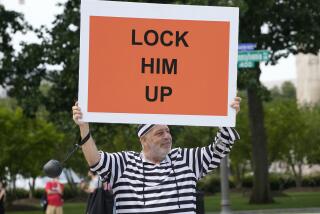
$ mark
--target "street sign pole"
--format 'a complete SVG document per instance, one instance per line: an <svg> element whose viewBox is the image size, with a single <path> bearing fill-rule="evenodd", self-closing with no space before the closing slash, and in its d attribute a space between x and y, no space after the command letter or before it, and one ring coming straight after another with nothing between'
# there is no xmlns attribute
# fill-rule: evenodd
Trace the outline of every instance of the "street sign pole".
<svg viewBox="0 0 320 214"><path fill-rule="evenodd" d="M220 214L230 214L232 213L230 203L229 196L229 192L228 167L228 155L225 156L225 157L221 159L220 168L220 172L221 190L221 210Z"/></svg>

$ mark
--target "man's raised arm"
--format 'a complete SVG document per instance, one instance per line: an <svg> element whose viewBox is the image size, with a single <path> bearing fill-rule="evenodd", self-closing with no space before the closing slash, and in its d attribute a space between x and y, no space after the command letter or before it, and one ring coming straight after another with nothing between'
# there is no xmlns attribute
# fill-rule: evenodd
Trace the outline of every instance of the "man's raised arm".
<svg viewBox="0 0 320 214"><path fill-rule="evenodd" d="M84 140L82 139L88 138L88 139L81 147L85 157L89 165L89 166L93 166L94 164L98 163L100 159L100 155L97 148L95 143L90 133L89 123L84 122L80 121L82 118L82 113L80 107L79 108L78 103L77 101L73 107L72 106L73 118L74 122L79 126L80 130L81 139Z"/></svg>

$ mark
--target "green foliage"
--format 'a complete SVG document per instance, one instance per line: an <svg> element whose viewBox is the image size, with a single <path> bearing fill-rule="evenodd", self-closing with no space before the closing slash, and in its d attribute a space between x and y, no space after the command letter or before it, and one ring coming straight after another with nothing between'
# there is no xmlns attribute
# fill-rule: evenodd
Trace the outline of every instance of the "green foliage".
<svg viewBox="0 0 320 214"><path fill-rule="evenodd" d="M299 108L294 98L290 100L286 99L278 100L271 102L266 105L266 127L268 131L269 143L269 157L270 161L280 160L284 160L290 163L304 162L308 160L313 148L317 151L317 147L318 137L315 130L318 124L317 120L314 119L318 117L315 110L304 108Z"/></svg>
<svg viewBox="0 0 320 214"><path fill-rule="evenodd" d="M289 188L294 187L295 187L295 182L293 178L284 174L270 174L269 176L270 188L271 190L276 191L282 191ZM242 182L242 186L245 188L247 188L251 189L253 186L253 176L251 175L249 176L245 176Z"/></svg>
<svg viewBox="0 0 320 214"><path fill-rule="evenodd" d="M277 161L283 161L288 164L296 180L297 185L300 185L302 176L301 171L297 170L296 167L305 164L319 163L317 158L320 153L318 144L320 139L318 135L319 119L319 107L315 106L306 107L304 106L298 106L295 97L295 87L290 83L284 83L281 88L282 91L275 89L271 92L275 98L272 102L266 104L265 118L265 122L268 134L269 146L268 144L269 158L270 162Z"/></svg>
<svg viewBox="0 0 320 214"><path fill-rule="evenodd" d="M216 175L210 175L205 177L197 183L197 188L200 190L205 192L205 194L212 194L220 192L220 186L221 188L220 181L220 177Z"/></svg>
<svg viewBox="0 0 320 214"><path fill-rule="evenodd" d="M307 140L311 142L309 143L312 147L312 149L309 149L308 156L308 162L314 164L320 164L320 148L319 144L320 140L319 130L320 124L320 105L316 105L318 106L306 107L303 108L304 110L307 114L305 117L306 122L307 126L305 128L309 136Z"/></svg>
<svg viewBox="0 0 320 214"><path fill-rule="evenodd" d="M240 136L240 140L236 142L230 154L230 166L231 172L234 176L235 182L237 187L241 187L241 181L244 175L250 168L250 163L252 159L252 151L250 135L251 135L249 127L248 114L248 102L246 92L241 91L237 94L242 98L241 105L241 110L237 115L237 119L236 128Z"/></svg>
<svg viewBox="0 0 320 214"><path fill-rule="evenodd" d="M14 68L10 67L12 76L6 76L10 84L9 95L16 97L26 113L31 116L35 115L42 103L49 112L48 117L62 128L62 130L74 130L70 121L70 111L73 101L77 97L78 85L79 46L80 24L79 8L80 0L71 0L62 5L64 12L56 17L52 30L40 29L36 31L42 40L40 45L32 44L23 46L23 51L14 59ZM296 23L301 21L295 15L291 17L289 23L284 23L281 20L282 15L288 18L292 11L285 8L290 4L294 8L298 6L287 1L279 1L264 0L254 4L249 0L234 1L218 0L213 1L183 0L171 1L133 1L137 2L171 3L186 4L212 5L223 6L236 6L240 7L240 42L254 42L258 43L258 47L271 48L273 52L284 49L283 45L279 45L279 41L283 39L278 31L289 32L293 31L302 36L304 31L296 27ZM241 71L239 78L239 87L244 89L248 87L253 86L259 90L262 97L268 98L268 92L259 82L259 75L255 77L254 72L248 71ZM312 32L316 34L318 12L311 15L313 20L312 25L307 25L308 29L313 28ZM307 9L315 10L318 6L308 2L309 6L314 5L314 8L310 8L304 4L299 4L299 8L304 10L295 11L295 13L304 14ZM302 41L306 43L306 37L289 37L284 40L294 39L293 45ZM264 24L269 25L270 33L266 34L261 34L260 27ZM276 38L272 33L274 25L277 20L279 25ZM58 66L58 68L48 70L43 67L44 63L50 65ZM40 90L44 80L48 87L45 94ZM69 137L71 141L77 141L76 133ZM114 129L111 125L105 129L110 129L109 134ZM279 12L274 17L269 14ZM100 139L104 142L111 142L106 139ZM279 46L272 45L276 42ZM105 132L102 127L101 131Z"/></svg>
<svg viewBox="0 0 320 214"><path fill-rule="evenodd" d="M35 117L35 115L38 109L42 105L42 99L43 95L40 89L41 84L45 77L46 73L44 49L41 45L37 44L23 44L22 50L18 55L12 62L12 68L10 72L11 76L5 84L11 88L8 91L8 95L11 97L18 97L18 103L23 109L24 113L31 117Z"/></svg>
<svg viewBox="0 0 320 214"><path fill-rule="evenodd" d="M296 100L296 91L295 87L292 82L288 81L285 81L281 86L280 88L276 86L271 89L270 91L272 99L287 99Z"/></svg>
<svg viewBox="0 0 320 214"><path fill-rule="evenodd" d="M65 124L66 116L65 112L69 112L72 105L72 101L77 97L78 76L79 36L80 31L79 0L74 0L63 3L64 11L62 14L56 16L53 29L44 33L45 29L39 29L36 31L43 41L40 45L33 44L25 45L23 50L15 60L14 69L12 68L11 73L16 75L7 76L10 84L13 88L9 89L9 94L18 98L20 104L29 116L35 115L40 103L44 104L50 113L48 116L59 124ZM213 1L183 0L176 1L138 1L142 2L191 4L208 5L233 6L240 6L240 41L258 42L258 47L271 47L274 52L284 49L282 45L279 47L272 44L279 43L276 39L282 40L282 38L274 37L271 25L273 26L275 21L280 19L281 15L287 16L293 12L285 9L288 3L293 7L297 6L286 1L281 2L266 0L253 4L250 0L234 1L217 0ZM267 92L255 78L245 75L251 72L240 72L239 83L239 87L246 88L253 84L261 91L261 96L267 97ZM278 31L293 31L304 34L300 28L295 29L286 23L285 24L280 20L278 25L282 24ZM45 80L49 83L50 87L45 95L41 93L40 87L42 83L41 80ZM264 24L270 25L270 34L261 34L260 27ZM51 65L59 65L59 69L48 70L44 71L43 63ZM294 15L289 23L295 27L298 20ZM304 14L306 10L311 9L304 4L299 6ZM307 28L313 28L312 32L316 33L317 21ZM279 12L283 12L283 14L278 14L274 17L270 16L270 12L274 13ZM297 39L304 41L307 39L302 36L293 41L301 42ZM316 20L318 13L313 13L314 16L312 20ZM292 39L294 37L289 37L285 40ZM71 24L76 30L70 28ZM300 14L300 10L294 12ZM278 8L274 11L272 8ZM307 4L315 4L311 2Z"/></svg>
<svg viewBox="0 0 320 214"><path fill-rule="evenodd" d="M299 208L303 209L307 212L308 208L313 208L318 206L319 202L320 192L288 192L286 197L275 197L276 203L272 204L260 204L256 205L248 204L247 199L243 194L237 193L231 193L230 196L232 210L251 210L274 209ZM221 199L221 194L210 196L205 196L204 200L205 204L205 213L215 212L216 213L220 211ZM85 203L70 203L66 202L64 205L64 213L71 214L77 214L85 212ZM10 214L41 214L44 212L39 209L39 211L34 210L30 211L20 211L10 212Z"/></svg>
<svg viewBox="0 0 320 214"><path fill-rule="evenodd" d="M206 127L183 127L180 133L176 137L175 141L174 142L174 147L189 147L187 148L195 147L206 146L213 142L215 137L216 129L214 129Z"/></svg>
<svg viewBox="0 0 320 214"><path fill-rule="evenodd" d="M271 173L269 181L270 181L270 189L273 191L284 191L288 189L293 188L296 186L294 178L289 174L285 174ZM219 175L211 174L200 180L197 184L197 188L205 192L205 194L212 194L219 193L221 188L220 179ZM303 176L302 181L302 187L320 187L320 174ZM253 185L253 175L246 175L242 180L242 184L243 190L248 189L252 189ZM232 177L229 180L229 185L232 190L235 186L235 183Z"/></svg>
<svg viewBox="0 0 320 214"><path fill-rule="evenodd" d="M59 151L59 147L62 143L64 138L63 134L58 132L52 124L47 122L42 119L28 119L23 113L21 108L11 109L0 107L0 129L2 130L0 133L0 147L2 148L0 151L0 176L3 177L5 173L4 170L7 166L11 175L21 174L27 177L35 177L41 174L43 164L49 159L48 156L51 156Z"/></svg>
<svg viewBox="0 0 320 214"><path fill-rule="evenodd" d="M303 177L302 182L302 186L305 187L319 187L320 185L320 175L318 174L316 175L312 175Z"/></svg>
<svg viewBox="0 0 320 214"><path fill-rule="evenodd" d="M20 107L12 110L8 108L0 108L0 147L0 170L7 166L13 174L19 173L29 176L35 176L41 173L42 164L52 157L62 160L67 151L79 138L78 129L72 121L70 111L74 100L77 96L78 85L80 21L79 10L80 0L70 0L62 5L64 12L56 17L52 30L42 28L35 31L40 39L41 44L23 44L21 52L14 56L11 42L11 34L19 31L24 33L28 28L24 28L23 16L14 12L6 11L0 4L0 34L3 38L0 49L5 55L3 67L0 71L0 84L6 87L10 96L16 98ZM240 15L239 42L256 42L259 49L268 49L272 51L272 63L276 63L280 57L285 57L290 53L317 53L320 47L320 30L319 5L317 1L307 0L299 0L295 1L285 0L263 0L259 1L247 0L171 0L135 1L140 2L169 3L226 6L240 6ZM268 147L270 160L303 160L306 156L309 163L320 163L320 148L314 145L320 141L318 134L320 107L304 109L298 107L293 99L295 93L291 84L287 84L280 90L271 92L272 96L277 98L267 104L266 115L266 125L270 143ZM132 150L139 151L141 148L135 133L135 126L131 125L92 124L92 133L99 147L104 150L112 152L123 150ZM230 157L232 172L237 175L236 183L241 181L252 158L250 139L250 134L247 114L248 110L246 94L242 92L243 102L237 120L237 127L242 139L235 145ZM172 131L175 141L174 147L191 147L208 145L213 140L216 130L209 128L185 127L173 126ZM263 99L270 102L270 92L259 82L260 72L257 64L254 69L240 69L238 80L238 88L243 89L254 88ZM80 150L67 162L67 166L85 175L87 170L87 165ZM268 33L260 32L263 25L267 27ZM53 69L49 69L44 65L54 65ZM5 174L2 169L0 176ZM47 123L47 119L54 123Z"/></svg>
<svg viewBox="0 0 320 214"><path fill-rule="evenodd" d="M29 192L27 190L19 188L16 188L14 192L12 191L7 191L6 197L7 201L11 201L19 199L25 199L29 197Z"/></svg>
<svg viewBox="0 0 320 214"><path fill-rule="evenodd" d="M295 100L283 101L285 100L279 100L266 104L266 111L265 122L267 130L269 143L268 147L269 153L269 158L270 162L277 160L281 160L283 153L288 152L292 144L296 144L297 137L302 136L296 131L302 130L301 127L302 126L300 122L304 123L301 118L299 110L297 107Z"/></svg>
<svg viewBox="0 0 320 214"><path fill-rule="evenodd" d="M270 174L270 186L271 190L276 191L283 191L287 189L296 187L296 184L294 178L289 174L279 174L274 173ZM302 181L302 187L320 187L320 176L318 173L317 175L313 175L303 176ZM252 175L250 176L245 176L242 182L242 186L245 188L252 188L253 184L253 179Z"/></svg>
<svg viewBox="0 0 320 214"><path fill-rule="evenodd" d="M42 40L40 45L34 44L24 45L21 53L13 61L6 65L7 72L1 72L3 76L0 80L3 84L10 86L9 91L9 95L17 97L19 103L28 115L34 116L40 104L44 104L46 108L51 114L49 114L50 119L60 124L65 124L66 116L65 112L69 112L72 105L72 101L77 97L79 54L79 49L80 19L79 10L80 0L71 0L60 6L64 7L64 12L57 16L52 30L42 29L38 29L35 31ZM170 3L227 6L236 6L240 7L240 36L239 40L242 42L254 42L258 44L258 48L270 49L274 54L273 63L280 57L288 55L288 52L296 53L301 52L309 52L316 53L315 50L319 50L319 41L315 39L319 34L319 5L313 1L283 1L265 0L253 3L252 0L231 1L221 0L208 1L206 0L165 0L160 1L133 1L139 2ZM258 81L260 74L256 77L251 75L255 73L249 70L244 70L240 72L239 81L239 87L244 89L253 85L260 91L260 95L267 98L268 96L267 90ZM23 30L20 19L22 19L21 15L7 12L2 8L1 13L6 18L2 19L5 23L3 29L8 29L8 23L12 23L14 31ZM43 81L47 81L50 86L46 94L42 94L40 88ZM59 64L59 68L49 70L44 67L44 63L55 66ZM269 30L268 33L261 32L261 25L266 25ZM4 43L9 44L9 36L4 37ZM284 53L277 53L279 51L285 49L288 51ZM6 56L11 59L7 53Z"/></svg>
<svg viewBox="0 0 320 214"><path fill-rule="evenodd" d="M25 25L23 15L13 11L7 11L1 3L0 5L0 36L2 40L0 44L0 50L4 55L4 57L2 61L2 69L0 66L0 84L1 86L5 86L7 85L7 81L12 77L11 71L12 67L12 62L14 55L14 50L11 42L12 38L12 34L16 33L17 32L25 32L26 28L23 26Z"/></svg>
<svg viewBox="0 0 320 214"><path fill-rule="evenodd" d="M292 82L288 81L287 81L282 84L281 89L283 97L291 99L296 99L296 89Z"/></svg>

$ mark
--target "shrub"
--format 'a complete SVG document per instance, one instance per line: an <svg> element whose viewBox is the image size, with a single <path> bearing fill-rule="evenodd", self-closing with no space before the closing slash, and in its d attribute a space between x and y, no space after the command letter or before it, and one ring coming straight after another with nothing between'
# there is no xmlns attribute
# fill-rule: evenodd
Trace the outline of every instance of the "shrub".
<svg viewBox="0 0 320 214"><path fill-rule="evenodd" d="M198 182L197 186L199 190L206 192L204 193L207 194L213 194L219 192L220 192L221 187L220 180L220 176L216 174L212 174L207 176ZM230 188L234 188L235 187L235 183L234 183L233 179L229 179L229 184Z"/></svg>
<svg viewBox="0 0 320 214"><path fill-rule="evenodd" d="M303 177L302 182L302 186L305 187L320 187L320 174L316 174L318 175L312 175Z"/></svg>
<svg viewBox="0 0 320 214"><path fill-rule="evenodd" d="M15 200L27 198L29 197L29 191L24 189L18 188L17 187L15 191L9 190L11 191L7 191L6 197L8 202L11 202Z"/></svg>

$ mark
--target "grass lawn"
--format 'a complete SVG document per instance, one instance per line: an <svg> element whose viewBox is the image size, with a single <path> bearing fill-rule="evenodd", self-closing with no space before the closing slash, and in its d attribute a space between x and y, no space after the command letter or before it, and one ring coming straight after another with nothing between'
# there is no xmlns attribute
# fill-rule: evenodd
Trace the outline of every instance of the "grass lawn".
<svg viewBox="0 0 320 214"><path fill-rule="evenodd" d="M295 208L319 207L320 207L320 192L291 192L286 194L286 196L274 197L275 203L269 204L263 205L265 204L259 205L252 205L248 203L249 199L248 197L244 197L239 193L232 193L230 197L232 210L246 210L269 209ZM205 198L205 210L209 212L218 211L220 210L220 199L221 201L220 194L213 196L209 196Z"/></svg>
<svg viewBox="0 0 320 214"><path fill-rule="evenodd" d="M294 208L320 207L320 192L291 192L286 194L288 196L274 197L275 203L266 205L250 205L248 202L249 199L247 197L243 197L241 193L231 193L231 204L233 210L245 210L268 209ZM206 212L216 212L220 210L220 196L218 193L217 195L205 197L205 208ZM66 203L64 206L64 214L79 214L84 213L85 207L85 203ZM44 214L40 211L29 211L27 212L7 212L13 214Z"/></svg>
<svg viewBox="0 0 320 214"><path fill-rule="evenodd" d="M64 214L81 214L85 213L85 203L65 203L64 208ZM5 213L16 214L44 214L44 212L40 211L20 211L18 212L7 212Z"/></svg>

